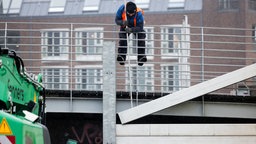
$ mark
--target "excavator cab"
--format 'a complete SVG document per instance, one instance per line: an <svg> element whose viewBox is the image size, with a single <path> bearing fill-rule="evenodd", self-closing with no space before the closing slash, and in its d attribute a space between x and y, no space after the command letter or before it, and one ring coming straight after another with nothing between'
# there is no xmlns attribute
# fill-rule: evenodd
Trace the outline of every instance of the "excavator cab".
<svg viewBox="0 0 256 144"><path fill-rule="evenodd" d="M43 124L45 120L45 89L42 84L42 75L29 74L26 72L22 58L17 55L15 51L10 50L7 48L0 48L0 91L1 89L0 98L0 135L4 135L8 138L9 137L14 137L15 142L23 144L23 143L48 144L50 143L50 138L48 130ZM5 138L4 136L0 136L0 143L3 143Z"/></svg>

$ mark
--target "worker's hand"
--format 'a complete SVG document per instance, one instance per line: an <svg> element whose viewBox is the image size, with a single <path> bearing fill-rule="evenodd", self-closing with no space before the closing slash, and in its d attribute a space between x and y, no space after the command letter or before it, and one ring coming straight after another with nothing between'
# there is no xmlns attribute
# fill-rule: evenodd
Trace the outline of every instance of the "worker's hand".
<svg viewBox="0 0 256 144"><path fill-rule="evenodd" d="M124 26L128 26L128 21L126 20L124 21L123 21L122 25Z"/></svg>
<svg viewBox="0 0 256 144"><path fill-rule="evenodd" d="M125 28L126 33L132 33L132 28L127 27L126 30Z"/></svg>

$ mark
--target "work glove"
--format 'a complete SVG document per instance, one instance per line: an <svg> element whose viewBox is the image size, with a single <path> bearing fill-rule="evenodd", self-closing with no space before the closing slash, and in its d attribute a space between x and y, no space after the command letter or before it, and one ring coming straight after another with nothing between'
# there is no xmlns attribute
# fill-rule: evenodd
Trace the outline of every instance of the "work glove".
<svg viewBox="0 0 256 144"><path fill-rule="evenodd" d="M125 28L126 33L132 33L132 28L126 27L128 28Z"/></svg>
<svg viewBox="0 0 256 144"><path fill-rule="evenodd" d="M128 21L126 19L125 21L121 21L123 22L122 25L123 26L128 26Z"/></svg>

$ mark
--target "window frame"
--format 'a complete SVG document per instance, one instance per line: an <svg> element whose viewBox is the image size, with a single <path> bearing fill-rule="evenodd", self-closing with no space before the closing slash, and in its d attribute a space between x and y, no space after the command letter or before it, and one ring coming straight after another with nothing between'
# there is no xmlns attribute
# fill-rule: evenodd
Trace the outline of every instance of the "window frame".
<svg viewBox="0 0 256 144"><path fill-rule="evenodd" d="M48 11L50 13L63 13L64 12L67 1L68 0L51 0L50 3L50 5Z"/></svg>
<svg viewBox="0 0 256 144"><path fill-rule="evenodd" d="M248 6L250 10L256 11L256 0L248 0Z"/></svg>
<svg viewBox="0 0 256 144"><path fill-rule="evenodd" d="M81 28L75 29L75 36L76 54L76 60L87 61L102 61L102 56L103 46L104 40L103 42L104 34L104 28L102 27L93 27L91 28ZM90 33L94 33L97 37L93 39L88 38L86 41L86 43L89 43L88 40L93 40L94 44L95 45L89 45L87 46L95 47L99 49L94 51L93 53L84 53L83 50L84 49L83 47L88 45L85 45L83 45L83 37L81 37L83 33L87 33L88 36L88 32ZM88 51L88 48L86 47L86 52ZM99 38L98 36L99 34Z"/></svg>
<svg viewBox="0 0 256 144"><path fill-rule="evenodd" d="M165 65L161 65L161 90L162 92L166 92L170 93L171 92L178 91L180 86L179 73L179 66L176 64L163 64ZM172 72L168 70L165 70L165 68L170 68L168 67L172 67ZM170 82L169 84L170 80L174 80L171 82L173 83L171 86ZM169 76L171 75L174 76L170 78L167 76ZM166 77L168 78L166 81Z"/></svg>
<svg viewBox="0 0 256 144"><path fill-rule="evenodd" d="M178 58L174 56L177 56L180 48L182 47L182 43L183 39L184 39L182 35L184 35L182 29L182 25L171 25L169 26L161 26L161 52L162 58L172 58L176 59ZM170 31L171 28L173 31L172 33L168 32ZM177 40L176 42L174 39L175 37ZM180 33L177 33L177 31L180 31ZM173 38L170 40L171 36ZM176 34L174 37L173 34ZM175 57L170 57L173 56ZM170 47L171 46L173 47Z"/></svg>
<svg viewBox="0 0 256 144"><path fill-rule="evenodd" d="M83 10L83 12L94 12L99 11L100 1L101 0L85 0Z"/></svg>
<svg viewBox="0 0 256 144"><path fill-rule="evenodd" d="M131 69L134 69L130 71L133 73L130 75L134 76L135 74L136 78L132 77L132 91L145 92L154 92L155 87L154 86L154 65L152 64L144 64L144 66L142 67L138 67L138 66L133 64L132 66L131 64ZM129 68L130 67L126 66L125 75L126 77L125 84L126 82L125 87L126 91L130 91L130 83L129 72ZM144 81L144 83L140 83L143 81ZM150 77L147 76L151 75L150 76ZM144 80L139 80L142 79ZM146 77L143 77L144 76Z"/></svg>
<svg viewBox="0 0 256 144"><path fill-rule="evenodd" d="M100 65L88 65L84 66L75 66L75 71L76 75L75 82L75 89L78 90L93 90L102 91L103 89L103 67ZM89 79L93 79L93 83L83 83L83 80L84 78ZM90 76L84 75L83 74L83 70L86 70L86 75L87 73L91 74L95 74L93 75L88 75ZM92 70L94 71L91 73L87 71ZM99 85L100 87L100 88L98 87ZM83 86L84 85L86 86Z"/></svg>
<svg viewBox="0 0 256 144"><path fill-rule="evenodd" d="M141 8L142 9L149 9L150 0L135 0L134 2L136 3L137 7Z"/></svg>
<svg viewBox="0 0 256 144"><path fill-rule="evenodd" d="M185 0L169 0L168 3L168 9L184 9L185 7Z"/></svg>
<svg viewBox="0 0 256 144"><path fill-rule="evenodd" d="M41 67L41 69L43 76L43 83L46 89L61 90L68 90L69 88L69 80L68 76L69 74L69 70L67 66L56 66L52 67L54 66L48 67L49 66L45 67ZM59 70L59 74L56 75L54 73L56 72L53 70ZM55 81L56 77L60 77L58 79L59 82L57 82ZM52 75L48 76L48 73L50 72L54 74L54 75ZM59 88L55 88L56 83L57 84L59 84ZM49 79L51 79L53 80L49 82ZM49 71L50 69L52 71Z"/></svg>
<svg viewBox="0 0 256 144"><path fill-rule="evenodd" d="M218 0L219 10L224 11L234 10L238 10L239 8L239 0L219 0L219 2Z"/></svg>
<svg viewBox="0 0 256 144"><path fill-rule="evenodd" d="M69 44L69 30L67 29L43 29L45 30L41 30L41 47L42 55L41 53L42 60L68 60ZM50 56L48 55L49 49L48 41L49 37L48 38L48 33L51 33L49 32L60 33L59 45L56 45L57 46L58 46L60 51L59 52L59 56ZM55 45L56 44L52 44L52 47L55 47Z"/></svg>
<svg viewBox="0 0 256 144"><path fill-rule="evenodd" d="M252 37L254 44L256 41L256 25L253 25L252 28Z"/></svg>

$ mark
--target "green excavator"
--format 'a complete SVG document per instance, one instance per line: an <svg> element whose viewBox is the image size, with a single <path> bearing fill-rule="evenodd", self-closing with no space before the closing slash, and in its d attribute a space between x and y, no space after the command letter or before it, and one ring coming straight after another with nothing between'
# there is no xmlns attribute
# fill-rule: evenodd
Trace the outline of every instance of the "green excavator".
<svg viewBox="0 0 256 144"><path fill-rule="evenodd" d="M0 144L50 144L50 137L48 129L44 126L45 122L45 89L42 84L42 77L39 73L38 75L32 74L28 74L25 69L23 61L16 53L15 51L10 50L7 48L0 48Z"/></svg>

